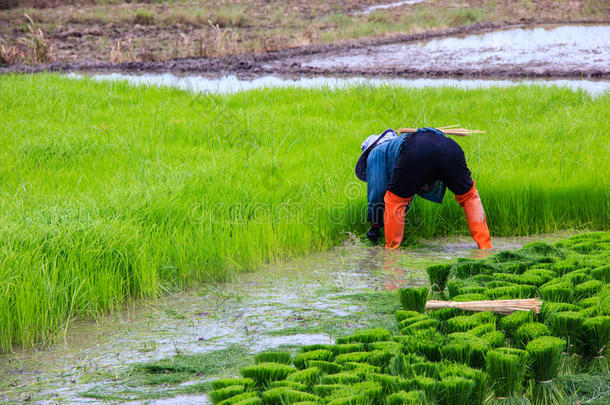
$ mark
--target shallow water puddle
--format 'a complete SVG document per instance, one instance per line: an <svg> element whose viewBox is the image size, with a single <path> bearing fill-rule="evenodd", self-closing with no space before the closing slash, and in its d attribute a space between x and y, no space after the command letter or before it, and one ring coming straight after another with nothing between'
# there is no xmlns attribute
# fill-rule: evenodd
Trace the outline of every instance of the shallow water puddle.
<svg viewBox="0 0 610 405"><path fill-rule="evenodd" d="M509 71L518 69L523 72L533 74L549 73L556 76L572 73L596 71L610 73L610 25L583 26L579 25L566 25L557 27L516 28L460 37L451 37L419 42L397 43L379 46L371 46L356 48L341 52L310 56L281 62L288 65L296 63L320 73L330 72L339 70L345 72L407 72L414 74L438 73L463 71L472 74L499 71Z"/></svg>
<svg viewBox="0 0 610 405"><path fill-rule="evenodd" d="M428 0L406 0L385 4L374 5L366 7L364 10L357 12L357 14L369 14L376 10L387 9L401 6L406 5L412 5L424 2Z"/></svg>
<svg viewBox="0 0 610 405"><path fill-rule="evenodd" d="M156 360L179 354L207 353L233 346L252 353L273 347L334 342L333 336L357 328L373 325L380 321L368 312L367 303L359 295L426 283L425 266L460 257L476 257L490 253L473 249L474 243L468 237L424 242L415 248L385 253L384 248L364 246L355 238L329 251L285 263L266 266L252 273L239 275L232 281L170 296L157 302L104 318L97 323L77 322L69 329L66 342L40 352L26 351L0 356L0 400L32 400L41 403L79 403L95 401L91 398L82 398L83 393L98 389L125 389L115 380L133 364ZM509 239L494 238L495 250L516 248L534 240L546 239L555 240L557 236ZM207 398L199 394L163 399L158 403L201 402Z"/></svg>
<svg viewBox="0 0 610 405"><path fill-rule="evenodd" d="M131 74L112 73L92 75L93 80L108 81L125 81L136 86L144 85L176 88L196 93L228 94L257 89L278 88L322 88L339 89L357 86L391 86L409 88L442 87L454 87L464 89L499 87L508 87L522 84L526 85L537 84L535 85L565 87L575 90L581 89L594 96L600 95L610 89L610 81L576 80L525 80L521 81L511 80L450 79L440 79L420 78L416 79L394 78L371 78L359 77L343 78L319 76L315 77L287 78L272 75L253 78L240 78L234 75L219 77L185 76L178 76L167 73L135 75ZM69 78L83 78L81 75L69 74Z"/></svg>

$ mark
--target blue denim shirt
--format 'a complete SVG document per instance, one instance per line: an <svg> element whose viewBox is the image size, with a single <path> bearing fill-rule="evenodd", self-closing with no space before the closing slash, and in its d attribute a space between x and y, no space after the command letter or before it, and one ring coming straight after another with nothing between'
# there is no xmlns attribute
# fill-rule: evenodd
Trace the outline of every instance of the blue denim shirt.
<svg viewBox="0 0 610 405"><path fill-rule="evenodd" d="M366 175L367 183L367 198L368 202L367 217L372 224L379 226L383 226L384 205L384 198L390 178L402 145L412 134L406 133L373 148L367 159ZM425 194L418 193L421 197L440 204L442 201L446 187L442 181L435 181L433 190ZM408 205L407 210L411 207Z"/></svg>

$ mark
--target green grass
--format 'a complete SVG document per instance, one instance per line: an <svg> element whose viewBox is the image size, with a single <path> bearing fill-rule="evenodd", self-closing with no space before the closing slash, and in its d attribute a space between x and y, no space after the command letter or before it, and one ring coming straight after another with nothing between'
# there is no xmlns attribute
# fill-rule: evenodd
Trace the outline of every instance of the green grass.
<svg viewBox="0 0 610 405"><path fill-rule="evenodd" d="M234 273L253 270L258 265L333 246L345 238L345 232L365 232L365 186L352 175L363 137L389 127L459 124L488 131L483 135L457 140L464 149L482 198L493 235L526 234L572 228L608 229L608 174L609 123L601 118L610 105L610 95L593 99L584 92L534 87L483 90L367 88L362 86L344 90L261 90L228 96L198 96L175 90L149 88L133 89L126 85L69 80L52 75L21 76L0 76L0 228L0 350L51 342L73 317L89 317L118 308L130 298L156 297L166 291L231 277ZM468 233L463 213L449 193L442 207L417 199L408 217L407 234L421 236Z"/></svg>

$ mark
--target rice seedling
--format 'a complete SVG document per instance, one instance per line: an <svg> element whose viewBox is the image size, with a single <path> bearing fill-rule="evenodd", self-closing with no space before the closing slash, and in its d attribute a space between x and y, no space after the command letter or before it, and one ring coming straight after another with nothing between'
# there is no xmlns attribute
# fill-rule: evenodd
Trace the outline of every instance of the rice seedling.
<svg viewBox="0 0 610 405"><path fill-rule="evenodd" d="M435 397L436 391L436 380L432 378L423 376L417 376L412 379L412 390L420 390L424 392L429 402Z"/></svg>
<svg viewBox="0 0 610 405"><path fill-rule="evenodd" d="M517 329L514 339L516 344L519 348L525 349L525 348L530 341L542 336L548 336L552 334L548 327L544 324L536 322L532 322L524 324Z"/></svg>
<svg viewBox="0 0 610 405"><path fill-rule="evenodd" d="M466 378L474 382L474 386L471 395L470 400L473 405L480 405L484 402L488 395L487 374L483 371L468 367L468 366L461 364L446 362L441 363L441 378L449 376L456 376Z"/></svg>
<svg viewBox="0 0 610 405"><path fill-rule="evenodd" d="M347 387L346 385L336 384L318 384L320 385L315 385L313 388L313 393L318 396L321 397L327 397L341 390L343 390Z"/></svg>
<svg viewBox="0 0 610 405"><path fill-rule="evenodd" d="M421 287L419 288L407 288L398 290L399 299L402 306L405 310L416 311L422 313L425 311L425 306L430 294L430 289L427 287Z"/></svg>
<svg viewBox="0 0 610 405"><path fill-rule="evenodd" d="M368 375L375 373L380 373L381 369L380 368L367 363L353 362L347 362L343 364L345 372L350 372L358 376L363 379ZM340 374L339 372L334 374Z"/></svg>
<svg viewBox="0 0 610 405"><path fill-rule="evenodd" d="M490 379L493 384L492 389L497 397L511 397L518 396L521 392L523 388L523 384L526 371L527 356L527 352L519 349L499 348L488 351L486 358L486 371Z"/></svg>
<svg viewBox="0 0 610 405"><path fill-rule="evenodd" d="M415 316L404 319L398 323L398 327L399 329L403 329L413 324L421 321L425 321L430 319L429 317L423 314L419 314L419 316Z"/></svg>
<svg viewBox="0 0 610 405"><path fill-rule="evenodd" d="M452 299L454 301L463 302L476 301L480 301L487 300L488 296L486 294L480 293L468 293L464 294L461 294L453 296Z"/></svg>
<svg viewBox="0 0 610 405"><path fill-rule="evenodd" d="M466 378L455 376L449 376L442 379L440 383L439 392L437 395L437 400L439 405L471 405L471 394L475 387L475 382Z"/></svg>
<svg viewBox="0 0 610 405"><path fill-rule="evenodd" d="M528 343L526 348L532 363L532 369L535 379L532 396L534 405L552 405L564 403L563 394L560 386L555 380L558 374L562 353L567 343L562 339L550 336L544 336L533 340Z"/></svg>
<svg viewBox="0 0 610 405"><path fill-rule="evenodd" d="M402 342L408 352L422 355L431 361L436 361L440 360L440 347L445 343L445 338L443 335L432 329L421 329L423 330L418 330L405 337L405 338Z"/></svg>
<svg viewBox="0 0 610 405"><path fill-rule="evenodd" d="M366 397L366 395L358 393L353 393L339 398L335 398L328 402L328 405L371 405L370 399Z"/></svg>
<svg viewBox="0 0 610 405"><path fill-rule="evenodd" d="M238 404L243 405L251 404L249 405L258 405L262 403L262 401L259 397L257 392L246 392L245 393L236 395L226 399L216 404L217 405L234 405Z"/></svg>
<svg viewBox="0 0 610 405"><path fill-rule="evenodd" d="M440 348L441 358L452 361L465 364L469 364L472 350L470 346L467 341L460 340L458 341L454 341L444 345Z"/></svg>
<svg viewBox="0 0 610 405"><path fill-rule="evenodd" d="M320 398L313 394L305 392L293 390L289 388L285 387L278 387L262 392L261 395L262 399L265 404L275 405L279 405L290 404L302 401L312 401L317 402Z"/></svg>
<svg viewBox="0 0 610 405"><path fill-rule="evenodd" d="M541 319L547 322L550 317L555 314L559 312L572 311L580 311L582 308L576 305L567 303L561 303L543 302L541 309L540 315Z"/></svg>
<svg viewBox="0 0 610 405"><path fill-rule="evenodd" d="M414 376L421 376L433 378L439 378L440 372L438 364L436 363L426 361L422 362L414 363L410 365L411 374Z"/></svg>
<svg viewBox="0 0 610 405"><path fill-rule="evenodd" d="M486 291L486 295L491 299L506 299L529 298L537 296L537 289L535 286L527 285L514 285L512 286L508 286L493 288Z"/></svg>
<svg viewBox="0 0 610 405"><path fill-rule="evenodd" d="M568 273L562 276L561 280L569 281L573 287L574 287L584 282L591 280L591 276L589 275L587 270L583 269L579 269L581 270L576 270Z"/></svg>
<svg viewBox="0 0 610 405"><path fill-rule="evenodd" d="M320 349L334 351L338 345L320 344L313 344L311 345L306 345L301 347L301 351L303 352L307 352L317 350L322 350Z"/></svg>
<svg viewBox="0 0 610 405"><path fill-rule="evenodd" d="M335 357L334 361L339 364L350 362L360 363L361 362L367 362L369 358L370 354L369 352L349 352L351 353L346 353L338 355Z"/></svg>
<svg viewBox="0 0 610 405"><path fill-rule="evenodd" d="M556 285L548 286L544 287L544 286L539 289L540 294L544 301L570 303L573 301L573 291L571 285L563 285L560 284Z"/></svg>
<svg viewBox="0 0 610 405"><path fill-rule="evenodd" d="M285 379L288 375L297 370L294 368L283 364L275 363L260 363L255 365L243 367L241 373L243 377L252 379L257 387L265 387L269 382Z"/></svg>
<svg viewBox="0 0 610 405"><path fill-rule="evenodd" d="M387 397L386 402L387 405L427 405L428 403L426 399L424 391L408 391L410 392L403 391L399 391Z"/></svg>
<svg viewBox="0 0 610 405"><path fill-rule="evenodd" d="M582 313L578 312L565 311L556 313L548 318L547 322L555 335L565 338L568 344L567 347L569 353L571 350L571 345L575 340L581 331L582 324L584 320L584 317Z"/></svg>
<svg viewBox="0 0 610 405"><path fill-rule="evenodd" d="M343 371L343 367L339 364L331 362L319 360L308 360L307 363L309 367L313 367L317 368L326 374L334 374Z"/></svg>
<svg viewBox="0 0 610 405"><path fill-rule="evenodd" d="M391 341L391 336L390 332L384 329L380 328L374 328L376 329L362 330L357 332L349 336L343 337L336 340L338 344L353 343L369 343L381 341Z"/></svg>
<svg viewBox="0 0 610 405"><path fill-rule="evenodd" d="M214 390L209 393L210 398L213 404L217 404L222 401L240 394L243 394L246 388L242 385L234 385Z"/></svg>
<svg viewBox="0 0 610 405"><path fill-rule="evenodd" d="M385 368L389 363L394 354L394 353L388 351L380 350L374 350L370 352L368 357L366 361L370 364L381 368Z"/></svg>
<svg viewBox="0 0 610 405"><path fill-rule="evenodd" d="M440 321L444 321L450 318L457 316L461 314L461 311L457 308L442 308L430 312L426 315L431 318L437 319Z"/></svg>
<svg viewBox="0 0 610 405"><path fill-rule="evenodd" d="M246 387L246 389L251 389L254 385L254 380L247 378L223 378L225 379L220 379L212 381L211 384L213 390L217 390L231 386L240 385Z"/></svg>
<svg viewBox="0 0 610 405"><path fill-rule="evenodd" d="M411 334L418 330L428 329L432 329L434 330L438 328L440 324L439 320L433 319L424 319L426 320L421 320L401 329L401 334Z"/></svg>
<svg viewBox="0 0 610 405"><path fill-rule="evenodd" d="M334 345L327 349L329 350L336 355L339 354L343 354L347 353L365 351L365 345L362 343L349 343L343 344L339 343L339 344Z"/></svg>
<svg viewBox="0 0 610 405"><path fill-rule="evenodd" d="M267 352L262 352L255 354L254 359L255 363L270 362L285 364L292 364L292 358L290 353L286 352L272 351Z"/></svg>
<svg viewBox="0 0 610 405"><path fill-rule="evenodd" d="M443 327L448 333L457 332L465 332L469 330L479 326L485 323L495 322L495 318L492 322L487 316L480 316L476 315L464 315L458 316L451 318L444 322Z"/></svg>
<svg viewBox="0 0 610 405"><path fill-rule="evenodd" d="M390 341L392 342L378 342L372 343L368 345L368 348L372 350L381 350L390 352L393 354L400 353L402 349L402 344L399 343L394 341Z"/></svg>
<svg viewBox="0 0 610 405"><path fill-rule="evenodd" d="M499 321L499 325L509 338L513 338L516 331L519 327L526 323L533 322L533 312L529 311L516 311L511 314L501 317Z"/></svg>
<svg viewBox="0 0 610 405"><path fill-rule="evenodd" d="M605 373L609 372L607 355L610 342L610 316L597 316L583 321L580 336L581 342L580 351L588 363L588 369L593 370L597 370Z"/></svg>
<svg viewBox="0 0 610 405"><path fill-rule="evenodd" d="M591 270L591 276L598 280L599 280L606 284L610 284L610 265L605 265Z"/></svg>
<svg viewBox="0 0 610 405"><path fill-rule="evenodd" d="M458 262L454 265L452 269L452 273L458 278L468 278L476 275L483 274L489 274L493 273L496 269L493 265L484 261L480 260L458 259Z"/></svg>
<svg viewBox="0 0 610 405"><path fill-rule="evenodd" d="M503 332L499 331L493 331L495 332L490 332L485 334L481 336L481 339L485 340L491 346L489 347L495 348L500 347L505 345L505 342L506 338Z"/></svg>
<svg viewBox="0 0 610 405"><path fill-rule="evenodd" d="M438 265L428 266L426 269L431 285L432 292L441 293L445 290L448 279L451 272L452 265L446 264L440 264Z"/></svg>
<svg viewBox="0 0 610 405"><path fill-rule="evenodd" d="M318 349L320 350L315 350L301 353L294 357L293 361L292 361L295 366L299 369L303 369L307 367L307 362L310 360L319 360L328 361L333 358L333 352L323 349Z"/></svg>
<svg viewBox="0 0 610 405"><path fill-rule="evenodd" d="M352 384L361 381L362 377L352 371L347 371L345 372L325 375L321 377L321 384Z"/></svg>
<svg viewBox="0 0 610 405"><path fill-rule="evenodd" d="M495 324L491 323L486 323L481 325L480 325L468 330L468 333L474 336L475 336L479 337L496 330L496 328ZM521 312L523 311L518 311Z"/></svg>
<svg viewBox="0 0 610 405"><path fill-rule="evenodd" d="M420 313L421 312L414 311L400 310L400 309L395 312L395 316L398 323L400 324L400 322L413 318L420 318L426 316Z"/></svg>
<svg viewBox="0 0 610 405"><path fill-rule="evenodd" d="M596 280L589 280L577 285L575 288L575 296L581 298L585 298L590 297L598 293L601 289L603 285L602 281Z"/></svg>
<svg viewBox="0 0 610 405"><path fill-rule="evenodd" d="M292 373L287 376L286 380L295 382L306 385L306 386L311 387L319 381L321 374L320 369L314 367L310 367L303 370L297 371Z"/></svg>
<svg viewBox="0 0 610 405"><path fill-rule="evenodd" d="M309 388L309 386L305 384L299 382L287 380L281 380L279 381L273 381L269 383L268 388L275 388L284 387L299 391L307 391Z"/></svg>

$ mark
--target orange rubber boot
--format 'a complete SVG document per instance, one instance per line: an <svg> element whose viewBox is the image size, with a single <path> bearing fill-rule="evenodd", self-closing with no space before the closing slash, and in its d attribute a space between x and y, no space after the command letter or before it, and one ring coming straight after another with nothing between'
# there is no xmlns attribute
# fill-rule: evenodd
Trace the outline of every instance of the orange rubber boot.
<svg viewBox="0 0 610 405"><path fill-rule="evenodd" d="M471 236L477 244L480 249L492 249L491 239L488 227L486 222L486 218L482 203L474 182L472 188L467 193L460 195L456 195L455 199L464 210Z"/></svg>
<svg viewBox="0 0 610 405"><path fill-rule="evenodd" d="M394 249L398 248L402 240L404 232L404 222L406 207L411 201L412 197L404 198L400 197L389 191L386 191L384 198L385 205L384 216L384 224L386 243L385 248Z"/></svg>

